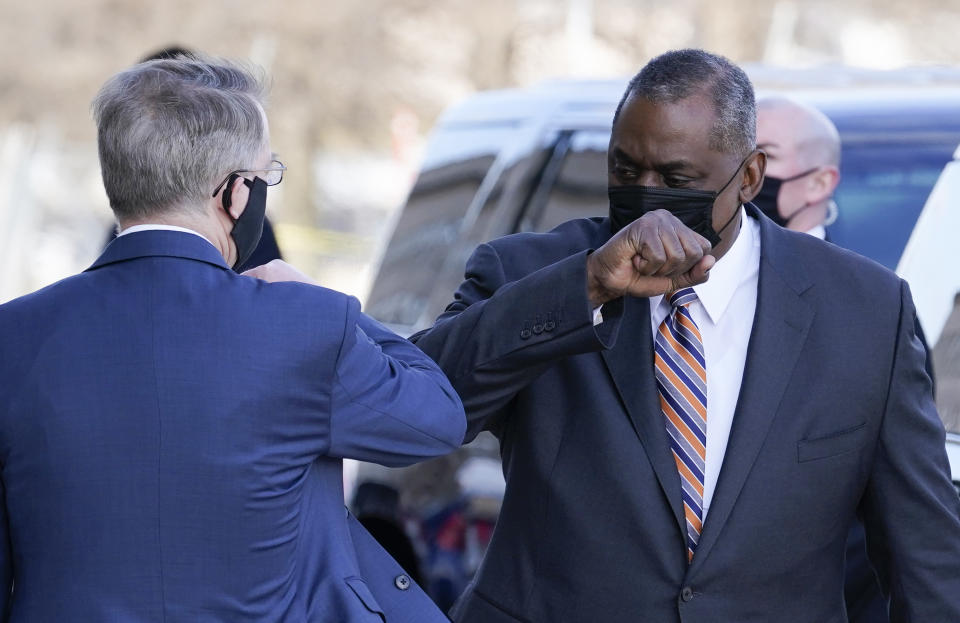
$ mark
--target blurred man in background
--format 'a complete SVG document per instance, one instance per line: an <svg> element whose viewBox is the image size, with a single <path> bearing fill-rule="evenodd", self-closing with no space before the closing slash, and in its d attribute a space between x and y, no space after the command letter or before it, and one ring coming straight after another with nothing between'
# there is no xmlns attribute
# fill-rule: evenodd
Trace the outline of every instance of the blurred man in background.
<svg viewBox="0 0 960 623"><path fill-rule="evenodd" d="M259 242L269 186L280 183L285 167L272 155L261 82L249 71L225 61L180 58L142 63L109 79L94 101L103 182L121 232L89 270L0 307L0 596L0 620L18 622L47 621L312 621L336 623L423 623L446 618L343 509L343 457L400 466L458 448L466 425L460 401L439 369L418 349L361 314L357 300L332 290L298 284L269 284L236 274Z"/></svg>
<svg viewBox="0 0 960 623"><path fill-rule="evenodd" d="M796 231L808 233L822 239L826 239L826 225L836 218L836 207L833 201L833 194L840 180L840 139L836 128L827 116L810 106L782 96L760 98L757 102L757 144L767 154L767 166L763 187L753 202L765 214L781 226Z"/></svg>

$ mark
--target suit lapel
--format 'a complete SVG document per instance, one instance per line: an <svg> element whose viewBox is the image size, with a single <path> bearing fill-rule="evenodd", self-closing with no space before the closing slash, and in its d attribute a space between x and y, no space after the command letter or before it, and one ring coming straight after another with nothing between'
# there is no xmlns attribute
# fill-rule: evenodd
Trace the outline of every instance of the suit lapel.
<svg viewBox="0 0 960 623"><path fill-rule="evenodd" d="M653 347L649 303L647 299L625 298L623 316L616 345L602 354L628 415L652 465L662 489L674 513L681 538L685 539L685 523L683 517L680 481L675 461L669 448L668 434L663 419L653 372ZM681 541L677 551L683 546Z"/></svg>
<svg viewBox="0 0 960 623"><path fill-rule="evenodd" d="M719 537L770 429L801 352L814 316L814 310L799 296L811 286L802 271L800 259L790 252L794 245L788 237L797 235L780 230L767 219L753 214L761 223L761 258L758 282L757 303L740 392L717 486L696 552L687 574L692 574L702 565Z"/></svg>

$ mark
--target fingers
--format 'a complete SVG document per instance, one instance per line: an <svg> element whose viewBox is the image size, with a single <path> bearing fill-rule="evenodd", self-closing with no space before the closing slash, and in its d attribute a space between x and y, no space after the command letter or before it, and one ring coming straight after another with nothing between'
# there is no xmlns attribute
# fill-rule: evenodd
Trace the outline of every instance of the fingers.
<svg viewBox="0 0 960 623"><path fill-rule="evenodd" d="M636 226L642 229L641 239L645 240L656 236L656 243L650 242L640 248L638 255L645 261L636 263L635 267L643 274L655 276L671 276L689 271L701 258L711 250L711 245L707 240L681 223L676 217L664 210L659 210L647 215L656 225L655 229L643 224Z"/></svg>
<svg viewBox="0 0 960 623"><path fill-rule="evenodd" d="M688 228L684 227L681 238L685 254L690 257L696 256L698 259L708 255L713 247L707 239Z"/></svg>
<svg viewBox="0 0 960 623"><path fill-rule="evenodd" d="M241 273L242 275L259 279L267 281L265 274L265 265L261 265L247 270Z"/></svg>
<svg viewBox="0 0 960 623"><path fill-rule="evenodd" d="M703 260L712 248L708 241L687 227L666 210L658 210L646 214L619 232L591 256L587 269L588 295L595 304L627 294L634 296L651 296L669 291L673 283L680 280L698 283L706 280L706 273L714 260Z"/></svg>
<svg viewBox="0 0 960 623"><path fill-rule="evenodd" d="M293 281L316 285L316 283L308 276L292 266L281 260L277 259L272 261L267 264L255 267L243 272L242 275L251 277L269 282L289 281Z"/></svg>
<svg viewBox="0 0 960 623"><path fill-rule="evenodd" d="M650 275L656 274L667 260L669 250L665 247L663 238L659 234L658 228L635 226L631 223L626 240L630 245L625 245L621 252L635 260L634 266L641 274Z"/></svg>
<svg viewBox="0 0 960 623"><path fill-rule="evenodd" d="M661 265L654 275L659 276L665 276L673 274L686 260L686 254L685 247L677 230L672 227L662 227L657 231L661 245L664 250L664 257Z"/></svg>

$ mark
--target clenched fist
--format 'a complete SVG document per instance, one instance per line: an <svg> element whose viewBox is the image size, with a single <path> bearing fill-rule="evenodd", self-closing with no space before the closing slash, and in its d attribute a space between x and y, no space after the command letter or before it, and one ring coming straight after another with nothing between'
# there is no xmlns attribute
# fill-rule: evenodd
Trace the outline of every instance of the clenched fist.
<svg viewBox="0 0 960 623"><path fill-rule="evenodd" d="M666 210L657 210L646 214L618 232L605 244L590 255L587 261L587 294L594 307L623 296L650 297L705 282L716 260L708 254L712 247L707 240L684 225Z"/></svg>

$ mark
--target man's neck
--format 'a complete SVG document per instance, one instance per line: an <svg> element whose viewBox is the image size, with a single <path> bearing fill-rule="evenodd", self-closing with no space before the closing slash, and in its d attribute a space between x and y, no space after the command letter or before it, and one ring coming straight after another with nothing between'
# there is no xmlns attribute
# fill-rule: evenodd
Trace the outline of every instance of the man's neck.
<svg viewBox="0 0 960 623"><path fill-rule="evenodd" d="M722 232L722 238L720 243L709 252L718 261L726 254L736 241L739 235L742 224L743 212L743 207L741 206Z"/></svg>
<svg viewBox="0 0 960 623"><path fill-rule="evenodd" d="M149 225L157 225L177 227L190 230L200 235L212 244L224 257L227 262L232 260L227 256L231 248L229 242L229 236L220 224L202 215L197 215L177 213L173 214L156 215L134 219L124 219L119 224L121 232L134 226Z"/></svg>
<svg viewBox="0 0 960 623"><path fill-rule="evenodd" d="M117 231L117 236L122 236L141 231L153 230L176 231L190 233L199 237L203 237L200 233L192 229L174 225L155 223L142 223L135 225L131 225L123 227L118 226Z"/></svg>
<svg viewBox="0 0 960 623"><path fill-rule="evenodd" d="M827 202L823 202L797 211L795 216L790 218L788 222L787 228L799 232L807 232L824 223L827 216Z"/></svg>

